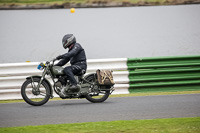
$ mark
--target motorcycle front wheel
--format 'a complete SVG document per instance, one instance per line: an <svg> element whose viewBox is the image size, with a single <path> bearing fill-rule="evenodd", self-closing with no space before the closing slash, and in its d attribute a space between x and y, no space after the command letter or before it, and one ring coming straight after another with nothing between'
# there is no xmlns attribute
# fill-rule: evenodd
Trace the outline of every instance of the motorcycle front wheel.
<svg viewBox="0 0 200 133"><path fill-rule="evenodd" d="M40 80L40 78L33 78L33 82L31 79L27 79L23 84L21 88L21 94L24 100L29 104L35 106L40 106L44 104L49 100L50 96L50 89L48 83L47 83L44 81L42 82L38 91L37 92L34 88L39 84Z"/></svg>
<svg viewBox="0 0 200 133"><path fill-rule="evenodd" d="M103 102L109 97L110 93L110 88L108 87L102 86L98 86L100 85L95 84L93 88L90 89L92 89L90 93L89 93L85 96L87 100L93 103L99 103ZM95 75L91 75L89 76L85 79L91 83L93 83L97 80L95 79L96 77ZM103 87L104 89L101 88Z"/></svg>

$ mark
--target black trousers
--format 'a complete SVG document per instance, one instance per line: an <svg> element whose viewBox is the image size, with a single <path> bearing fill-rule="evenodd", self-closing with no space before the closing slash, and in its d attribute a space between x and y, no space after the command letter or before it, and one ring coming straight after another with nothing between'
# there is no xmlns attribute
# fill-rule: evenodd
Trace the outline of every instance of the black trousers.
<svg viewBox="0 0 200 133"><path fill-rule="evenodd" d="M87 64L85 63L77 63L74 65L68 66L64 68L64 72L67 76L71 84L71 85L75 85L76 87L77 83L77 82L75 78L74 79L74 75L79 75L83 69L84 70L86 71L87 67Z"/></svg>

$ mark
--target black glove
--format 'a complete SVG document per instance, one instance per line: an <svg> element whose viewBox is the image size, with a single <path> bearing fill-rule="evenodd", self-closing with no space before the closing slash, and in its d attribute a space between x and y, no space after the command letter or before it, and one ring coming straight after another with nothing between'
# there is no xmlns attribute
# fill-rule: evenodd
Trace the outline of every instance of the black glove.
<svg viewBox="0 0 200 133"><path fill-rule="evenodd" d="M59 60L63 58L63 55L60 55L55 58L58 60Z"/></svg>

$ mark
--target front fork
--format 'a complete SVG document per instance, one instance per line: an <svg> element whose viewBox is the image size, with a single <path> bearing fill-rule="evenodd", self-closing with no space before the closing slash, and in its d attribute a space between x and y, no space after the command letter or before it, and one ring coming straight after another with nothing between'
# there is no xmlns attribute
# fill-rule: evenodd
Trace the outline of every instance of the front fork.
<svg viewBox="0 0 200 133"><path fill-rule="evenodd" d="M35 84L33 78L33 76L31 76L31 80L32 80L31 84L33 89L33 91L37 92L41 91L39 89L42 82L45 77L47 71L46 68L42 74L42 76L37 86Z"/></svg>

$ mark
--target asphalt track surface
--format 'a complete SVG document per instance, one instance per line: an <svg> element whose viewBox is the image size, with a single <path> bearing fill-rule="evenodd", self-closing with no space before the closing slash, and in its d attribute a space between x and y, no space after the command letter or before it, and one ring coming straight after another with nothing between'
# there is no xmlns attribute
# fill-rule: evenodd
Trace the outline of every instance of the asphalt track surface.
<svg viewBox="0 0 200 133"><path fill-rule="evenodd" d="M37 107L31 106L25 103L6 103L0 104L0 127L9 127L18 126L37 125L56 124L67 123L77 123L86 122L105 121L124 120L145 119L165 118L194 117L200 117L200 94L186 94L184 95L172 95L150 96L127 97L115 98L111 98L107 99L104 103L89 103L86 99L76 100L68 100L50 101L46 104L42 106Z"/></svg>

